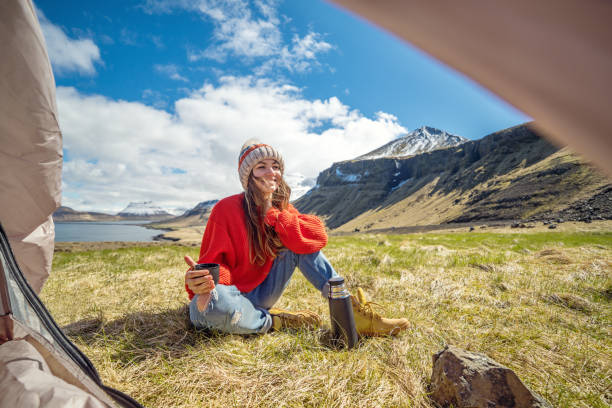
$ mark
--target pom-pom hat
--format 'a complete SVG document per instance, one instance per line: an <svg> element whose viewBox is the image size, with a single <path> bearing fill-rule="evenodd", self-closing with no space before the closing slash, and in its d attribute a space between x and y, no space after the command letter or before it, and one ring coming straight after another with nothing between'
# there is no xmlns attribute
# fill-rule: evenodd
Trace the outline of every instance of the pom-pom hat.
<svg viewBox="0 0 612 408"><path fill-rule="evenodd" d="M280 164L281 173L284 173L284 162L282 157L279 152L269 145L262 143L255 139L249 139L243 145L240 152L238 166L238 170L240 181L245 191L247 188L249 175L257 163L263 160L270 159L276 160Z"/></svg>

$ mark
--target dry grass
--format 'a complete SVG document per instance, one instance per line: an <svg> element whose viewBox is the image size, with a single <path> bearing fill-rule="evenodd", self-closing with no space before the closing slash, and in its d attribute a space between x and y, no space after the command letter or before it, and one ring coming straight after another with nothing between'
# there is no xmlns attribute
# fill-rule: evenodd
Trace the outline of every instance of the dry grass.
<svg viewBox="0 0 612 408"><path fill-rule="evenodd" d="M332 238L325 253L352 288L360 286L392 316L407 316L413 324L408 331L395 338L364 338L357 349L351 351L330 349L326 331L277 332L260 336L213 335L189 329L186 320L182 254L197 255L197 248L170 246L135 247L56 253L53 274L41 296L59 323L97 367L104 381L152 407L234 406L281 407L433 407L426 394L431 371L431 355L448 344L484 353L514 370L523 381L557 407L609 407L612 402L612 232L511 231L491 233L481 230L470 233L431 233L404 235L362 235ZM327 304L298 272L280 301L280 307L313 309L327 318Z"/></svg>

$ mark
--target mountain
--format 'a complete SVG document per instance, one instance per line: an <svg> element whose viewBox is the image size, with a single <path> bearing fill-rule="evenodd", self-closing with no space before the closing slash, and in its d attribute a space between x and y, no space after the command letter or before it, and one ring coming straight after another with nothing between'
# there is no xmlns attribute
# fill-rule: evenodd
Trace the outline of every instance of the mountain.
<svg viewBox="0 0 612 408"><path fill-rule="evenodd" d="M283 176L286 182L291 188L291 201L297 200L311 189L315 184L315 178L307 178L301 174L293 173L291 174L287 174Z"/></svg>
<svg viewBox="0 0 612 408"><path fill-rule="evenodd" d="M163 229L172 229L188 227L201 227L205 226L213 206L220 200L210 200L201 202L191 209L186 211L183 215L155 223L150 224L151 227Z"/></svg>
<svg viewBox="0 0 612 408"><path fill-rule="evenodd" d="M63 222L86 221L117 221L122 220L120 216L107 214L96 212L85 212L77 211L69 207L61 206L53 214L53 220L56 222Z"/></svg>
<svg viewBox="0 0 612 408"><path fill-rule="evenodd" d="M176 208L166 209L170 214L174 216L178 216L182 215L187 211L190 209L186 207L178 207Z"/></svg>
<svg viewBox="0 0 612 408"><path fill-rule="evenodd" d="M130 202L128 206L117 214L121 217L131 219L156 219L169 218L173 216L165 210L156 205L154 205L152 201L147 201L145 202Z"/></svg>
<svg viewBox="0 0 612 408"><path fill-rule="evenodd" d="M182 216L183 217L203 216L210 213L213 206L220 200L211 200L205 201L199 203L194 207L190 210L186 211Z"/></svg>
<svg viewBox="0 0 612 408"><path fill-rule="evenodd" d="M423 126L400 138L394 140L364 155L358 157L354 160L368 160L386 157L399 157L419 154L432 151L437 149L450 147L459 145L469 140L468 139L431 127Z"/></svg>
<svg viewBox="0 0 612 408"><path fill-rule="evenodd" d="M387 229L398 227L498 220L547 219L564 214L581 214L582 219L600 218L612 219L612 205L596 205L597 209L588 202L609 203L612 199L612 187L609 180L566 149L559 149L540 137L526 124L494 133L479 140L465 142L457 146L432 151L408 157L359 158L334 164L319 174L316 186L293 204L302 212L314 213L322 217L330 228L340 231Z"/></svg>

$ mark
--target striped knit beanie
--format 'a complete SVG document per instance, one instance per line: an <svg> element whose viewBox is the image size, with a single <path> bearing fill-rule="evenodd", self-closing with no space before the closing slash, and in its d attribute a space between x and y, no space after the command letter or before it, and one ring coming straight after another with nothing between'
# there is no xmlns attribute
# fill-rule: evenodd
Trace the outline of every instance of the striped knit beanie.
<svg viewBox="0 0 612 408"><path fill-rule="evenodd" d="M275 160L279 163L282 174L284 171L284 162L282 157L279 152L269 145L261 143L255 139L249 139L244 144L241 149L239 157L238 170L240 181L245 191L247 188L249 175L257 163L266 159L271 159Z"/></svg>

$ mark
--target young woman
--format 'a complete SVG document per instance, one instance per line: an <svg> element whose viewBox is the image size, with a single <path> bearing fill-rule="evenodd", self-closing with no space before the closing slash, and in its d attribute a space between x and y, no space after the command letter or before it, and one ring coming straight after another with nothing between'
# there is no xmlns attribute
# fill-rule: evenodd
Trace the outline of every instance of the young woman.
<svg viewBox="0 0 612 408"><path fill-rule="evenodd" d="M188 255L184 258L190 267L185 276L185 284L190 300L190 318L194 326L239 334L264 333L271 329L314 327L321 325L321 319L315 312L282 310L272 308L284 291L297 266L309 282L326 297L328 289L327 280L338 275L320 250L327 244L327 236L323 222L314 215L301 214L289 203L290 189L283 179L284 163L280 154L271 146L249 139L241 148L238 164L239 177L245 192L222 199L212 209L201 244L199 263L216 263L220 265L219 281L216 286L208 270L192 270L195 263ZM379 335L396 334L409 325L407 319L385 319L374 313L359 290L359 299L352 297L358 333L362 335Z"/></svg>

